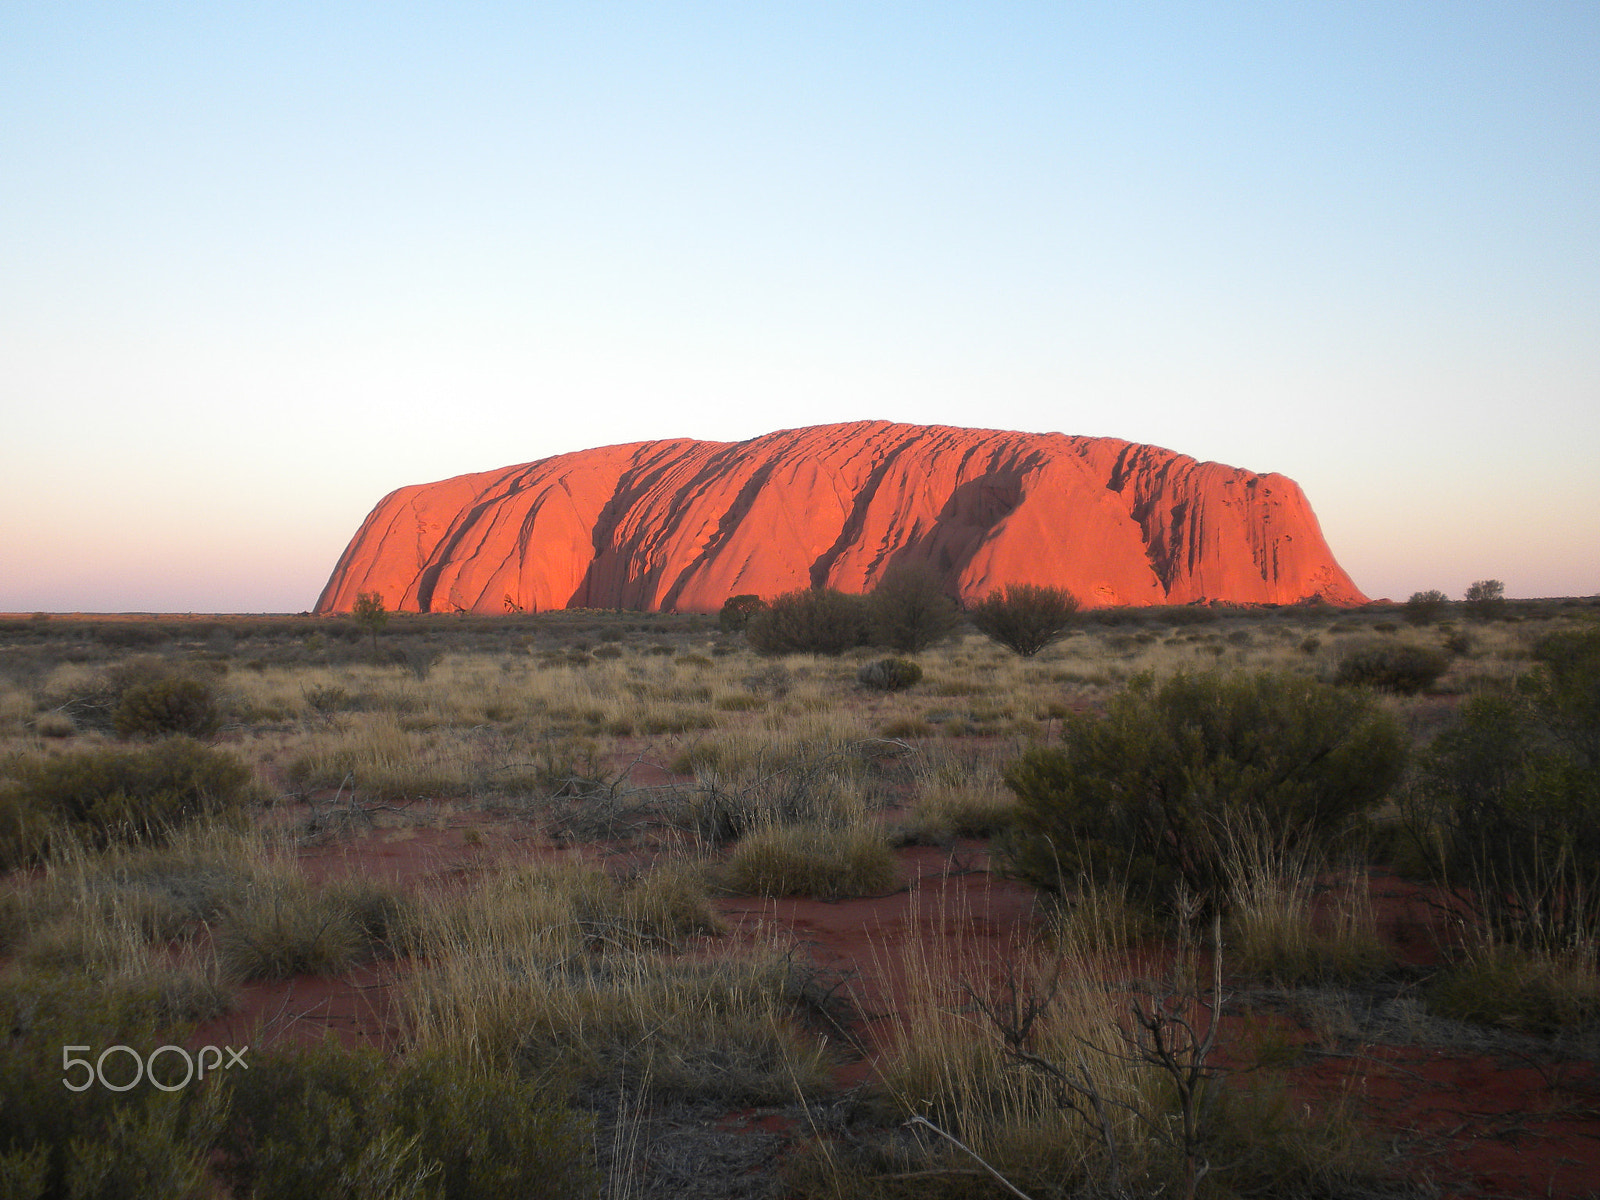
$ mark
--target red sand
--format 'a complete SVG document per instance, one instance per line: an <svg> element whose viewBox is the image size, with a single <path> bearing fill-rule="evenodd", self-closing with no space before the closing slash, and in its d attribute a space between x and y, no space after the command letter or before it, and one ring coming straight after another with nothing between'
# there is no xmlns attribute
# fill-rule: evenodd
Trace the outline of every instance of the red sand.
<svg viewBox="0 0 1600 1200"><path fill-rule="evenodd" d="M1307 1053L1290 1069L1291 1092L1308 1106L1333 1105L1350 1096L1375 1139L1400 1147L1405 1170L1438 1186L1445 1198L1534 1197L1580 1200L1600 1187L1600 1073L1588 1062L1536 1061L1512 1052L1494 1055L1423 1046L1373 1043ZM847 977L842 986L857 1006L856 1040L869 1050L882 1042L903 981L896 979L897 951L906 938L940 933L962 937L976 960L999 961L1034 917L1033 890L989 875L982 846L965 844L954 850L918 848L902 852L903 879L910 887L885 896L835 902L733 898L718 902L736 937L762 930L794 941L815 966ZM380 964L335 980L306 979L245 985L235 1012L198 1030L193 1044L265 1045L316 1040L330 1030L348 1042L394 1043L391 991L403 964ZM467 816L455 827L394 834L377 831L341 845L304 851L304 867L313 878L358 872L424 885L474 874L496 859L571 855L542 837L516 838L486 818ZM1381 875L1372 884L1381 929L1398 938L1404 960L1429 962L1445 932L1422 890ZM802 1134L786 1119L766 1110L731 1114L722 1124L725 1128ZM871 1079L871 1058L841 1066L837 1081L845 1087ZM1248 1014L1229 1018L1230 1032L1284 1018ZM482 825L483 842L473 845L466 835ZM1293 1040L1308 1043L1310 1035L1295 1028Z"/></svg>

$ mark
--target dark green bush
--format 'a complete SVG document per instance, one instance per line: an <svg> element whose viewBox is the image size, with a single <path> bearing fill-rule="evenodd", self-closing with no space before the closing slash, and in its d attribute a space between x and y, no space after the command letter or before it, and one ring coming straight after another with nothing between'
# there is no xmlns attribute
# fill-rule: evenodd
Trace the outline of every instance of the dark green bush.
<svg viewBox="0 0 1600 1200"><path fill-rule="evenodd" d="M236 756L183 737L174 737L144 747L92 749L60 756L19 760L10 765L10 783L0 787L0 854L9 854L6 866L36 858L46 848L39 839L53 827L89 846L102 848L114 842L163 840L171 829L193 820L228 813L242 805L251 776L248 767Z"/></svg>
<svg viewBox="0 0 1600 1200"><path fill-rule="evenodd" d="M215 690L207 682L182 676L166 676L132 684L123 690L113 713L113 725L118 737L159 737L176 734L205 739L216 733L222 721Z"/></svg>
<svg viewBox="0 0 1600 1200"><path fill-rule="evenodd" d="M121 620L110 620L93 624L94 639L103 645L121 648L158 645L170 641L170 634L164 626Z"/></svg>
<svg viewBox="0 0 1600 1200"><path fill-rule="evenodd" d="M331 1041L306 1050L273 1052L252 1059L250 1072L233 1077L230 1144L236 1148L227 1172L244 1195L277 1200L327 1200L331 1197L412 1195L449 1200L498 1200L510 1196L589 1197L598 1191L587 1125L551 1102L548 1089L536 1082L440 1056L425 1055L393 1062L371 1049L345 1049ZM425 1188L405 1192L372 1189L373 1180L403 1182L423 1178ZM371 1190L354 1191L358 1180Z"/></svg>
<svg viewBox="0 0 1600 1200"><path fill-rule="evenodd" d="M1449 656L1439 649L1400 642L1382 642L1356 647L1341 657L1333 682L1346 686L1368 687L1397 694L1414 695L1431 686L1449 667Z"/></svg>
<svg viewBox="0 0 1600 1200"><path fill-rule="evenodd" d="M864 665L856 677L861 685L875 690L890 691L901 690L915 685L922 677L922 668L913 661L897 658L887 658Z"/></svg>
<svg viewBox="0 0 1600 1200"><path fill-rule="evenodd" d="M1408 825L1420 852L1438 880L1457 889L1490 933L1501 940L1553 950L1593 944L1600 935L1600 627L1548 637L1534 649L1541 671L1512 694L1475 696L1462 705L1456 721L1431 744L1406 806Z"/></svg>
<svg viewBox="0 0 1600 1200"><path fill-rule="evenodd" d="M1030 748L1005 771L1006 782L1019 798L1019 818L1006 847L1012 871L1041 887L1073 886L1081 874L1126 879L1159 903L1169 902L1181 884L1208 906L1225 905L1226 861L1232 839L1249 835L1287 849L1325 847L1397 783L1406 751L1400 728L1366 696L1294 676L1177 675L1158 686L1144 676L1109 702L1103 715L1069 713L1063 720L1062 746Z"/></svg>
<svg viewBox="0 0 1600 1200"><path fill-rule="evenodd" d="M220 1129L220 1090L212 1078L169 1093L157 1089L146 1074L130 1089L118 1092L96 1084L79 1092L64 1087L63 1080L82 1083L85 1067L64 1070L63 1046L88 1046L72 1055L94 1063L109 1046L127 1045L144 1060L160 1045L181 1039L181 1031L160 1027L161 1000L154 992L110 987L101 979L10 974L0 984L0 1098L0 1195L30 1195L45 1200L119 1200L123 1197L169 1196L189 1200L214 1195L203 1177ZM103 1070L116 1083L131 1082L134 1072L131 1056L121 1051L107 1057ZM156 1064L159 1079L173 1084L185 1073L177 1056L162 1056ZM6 1186L26 1173L37 1185L34 1191L6 1191Z"/></svg>
<svg viewBox="0 0 1600 1200"><path fill-rule="evenodd" d="M729 598L721 608L718 618L718 627L721 632L730 633L744 631L752 617L767 607L766 603L760 596L752 594L741 594Z"/></svg>
<svg viewBox="0 0 1600 1200"><path fill-rule="evenodd" d="M1081 602L1067 590L1023 584L994 591L970 611L971 622L988 637L1023 657L1031 657L1065 635Z"/></svg>
<svg viewBox="0 0 1600 1200"><path fill-rule="evenodd" d="M381 593L374 591L361 591L358 595L350 611L351 619L370 633L374 652L377 648L377 636L388 624L390 614Z"/></svg>
<svg viewBox="0 0 1600 1200"><path fill-rule="evenodd" d="M746 628L746 635L756 652L772 655L806 653L834 655L867 642L871 635L865 598L829 589L806 589L781 595L773 599L765 610L753 615Z"/></svg>
<svg viewBox="0 0 1600 1200"><path fill-rule="evenodd" d="M1410 623L1421 625L1430 624L1440 616L1448 602L1447 594L1437 590L1414 592L1405 603L1405 616Z"/></svg>
<svg viewBox="0 0 1600 1200"><path fill-rule="evenodd" d="M875 641L901 653L920 652L952 636L962 623L962 616L955 602L946 592L939 575L923 563L892 568L872 591L869 598L869 613Z"/></svg>
<svg viewBox="0 0 1600 1200"><path fill-rule="evenodd" d="M1150 614L1152 619L1174 626L1216 623L1220 618L1221 614L1217 609L1205 604L1189 604L1153 608Z"/></svg>
<svg viewBox="0 0 1600 1200"><path fill-rule="evenodd" d="M1485 620L1497 619L1506 614L1507 604L1504 595L1504 584L1498 580L1489 579L1476 581L1470 585L1465 594L1466 607L1473 616Z"/></svg>

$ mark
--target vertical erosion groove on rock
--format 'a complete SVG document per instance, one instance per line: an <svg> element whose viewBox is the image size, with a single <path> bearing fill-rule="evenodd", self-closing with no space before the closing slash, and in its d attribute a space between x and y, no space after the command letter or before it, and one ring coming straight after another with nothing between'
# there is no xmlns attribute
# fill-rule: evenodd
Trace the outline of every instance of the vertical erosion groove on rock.
<svg viewBox="0 0 1600 1200"><path fill-rule="evenodd" d="M714 612L735 593L769 596L810 586L867 591L894 565L927 564L966 603L1008 583L1067 587L1089 606L1169 604L1196 602L1357 604L1366 600L1334 559L1299 485L1279 474L1258 474L1116 439L871 422L784 430L738 443L668 440L604 447L398 490L381 500L345 549L316 606L319 612L347 611L362 591L378 591L393 610L499 612L582 607Z"/></svg>

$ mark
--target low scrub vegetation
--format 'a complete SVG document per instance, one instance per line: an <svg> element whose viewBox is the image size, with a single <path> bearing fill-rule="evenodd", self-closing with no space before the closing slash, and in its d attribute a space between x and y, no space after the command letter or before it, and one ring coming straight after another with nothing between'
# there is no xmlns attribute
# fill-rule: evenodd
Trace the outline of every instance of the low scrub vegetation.
<svg viewBox="0 0 1600 1200"><path fill-rule="evenodd" d="M250 793L251 774L244 762L230 752L211 748L185 737L172 737L145 747L85 749L57 756L24 758L11 763L0 785L0 867L38 860L53 846L73 842L100 848L116 842L160 842L182 825L203 819L223 817L238 810Z"/></svg>
<svg viewBox="0 0 1600 1200"><path fill-rule="evenodd" d="M1033 657L1066 634L1080 606L1079 599L1063 589L1028 585L1009 585L994 592L970 610L969 616L974 626L991 639L1022 657Z"/></svg>
<svg viewBox="0 0 1600 1200"><path fill-rule="evenodd" d="M1539 669L1513 691L1472 696L1427 750L1405 809L1415 849L1437 881L1453 889L1490 940L1564 953L1583 946L1592 954L1600 944L1600 627L1547 636L1533 650Z"/></svg>
<svg viewBox="0 0 1600 1200"><path fill-rule="evenodd" d="M875 643L906 655L923 651L953 636L963 623L962 614L953 599L945 593L940 577L924 564L893 567L871 592L868 601L868 614Z"/></svg>
<svg viewBox="0 0 1600 1200"><path fill-rule="evenodd" d="M1429 1007L1438 1014L1458 1020L1498 1026L1538 1036L1554 1036L1595 1021L1600 1015L1600 968L1590 947L1554 953L1482 938L1467 947L1430 981L1426 996Z"/></svg>
<svg viewBox="0 0 1600 1200"><path fill-rule="evenodd" d="M601 871L571 869L500 873L459 897L442 897L420 916L418 949L427 961L405 979L402 1010L409 1044L418 1050L469 1053L488 1064L545 1080L547 1088L584 1089L625 1078L644 1081L661 1096L730 1098L742 1103L771 1103L817 1085L825 1065L820 1047L795 1024L792 1010L799 992L792 959L765 948L695 960L676 953L679 939L704 936L704 908L655 894L621 886Z"/></svg>
<svg viewBox="0 0 1600 1200"><path fill-rule="evenodd" d="M221 723L220 707L212 685L203 681L185 676L164 676L131 685L122 692L112 716L113 727L120 738L180 735L203 739L216 733Z"/></svg>
<svg viewBox="0 0 1600 1200"><path fill-rule="evenodd" d="M1299 1065L1308 1038L1324 1080L1357 1042L1438 1035L1514 1044L1543 1063L1592 1045L1600 1025L1599 640L1584 603L1513 603L1465 633L1460 606L1417 621L1411 607L1094 609L1015 647L950 622L950 602L913 572L895 572L865 599L811 591L703 616L571 611L488 618L387 613L380 654L369 627L343 619L13 620L0 629L0 866L0 1172L0 1195L95 1197L600 1195L999 1196L1399 1195L1407 1185L1384 1177L1362 1091L1320 1092ZM122 1094L61 1087L62 1045L188 1046L214 1018L252 1041L251 1070L168 1094L144 1081ZM1454 922L1401 941L1386 895L1419 890ZM367 1048L315 1043L313 1028L344 1004L372 1009ZM758 655L753 645L775 608L806 634ZM1405 652L1457 655L1420 686ZM1042 892L991 880L1002 866Z"/></svg>
<svg viewBox="0 0 1600 1200"><path fill-rule="evenodd" d="M789 593L773 598L765 609L752 615L745 628L750 645L759 653L773 655L805 653L835 655L868 642L871 634L867 603L863 597L823 588L814 588Z"/></svg>
<svg viewBox="0 0 1600 1200"><path fill-rule="evenodd" d="M326 1200L330 1197L425 1197L431 1200L495 1200L518 1194L576 1200L596 1195L598 1180L590 1153L590 1125L556 1103L538 1080L458 1056L416 1053L394 1063L372 1049L348 1049L331 1040L314 1049L264 1054L231 1083L224 1158L228 1175L242 1195L275 1200Z"/></svg>
<svg viewBox="0 0 1600 1200"><path fill-rule="evenodd" d="M1400 642L1376 642L1350 650L1340 660L1333 681L1339 685L1366 687L1402 695L1414 695L1431 687L1449 668L1450 657L1441 649Z"/></svg>
<svg viewBox="0 0 1600 1200"><path fill-rule="evenodd" d="M1205 910L1229 905L1230 838L1248 829L1290 852L1332 844L1356 817L1374 807L1399 780L1406 755L1399 726L1364 697L1309 680L1268 675L1176 675L1161 684L1146 678L1108 702L1104 714L1071 714L1064 719L1061 745L1030 748L1007 770L1006 781L1019 798L1017 831L1008 850L1014 871L1040 886L1057 887L1082 875L1103 878L1119 873L1165 908L1176 905L1181 888Z"/></svg>
<svg viewBox="0 0 1600 1200"><path fill-rule="evenodd" d="M898 882L898 864L882 832L870 824L856 823L842 826L814 825L774 826L746 834L733 849L721 877L722 885L733 892L771 897L809 895L829 900L881 894L894 890Z"/></svg>
<svg viewBox="0 0 1600 1200"><path fill-rule="evenodd" d="M878 691L898 691L915 685L921 680L923 672L916 662L899 658L888 658L868 663L858 671L857 680L863 686Z"/></svg>

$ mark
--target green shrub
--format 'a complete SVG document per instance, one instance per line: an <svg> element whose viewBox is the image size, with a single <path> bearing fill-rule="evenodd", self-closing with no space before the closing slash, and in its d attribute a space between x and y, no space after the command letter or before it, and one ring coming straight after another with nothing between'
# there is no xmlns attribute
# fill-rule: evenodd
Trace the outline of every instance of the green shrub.
<svg viewBox="0 0 1600 1200"><path fill-rule="evenodd" d="M1412 593L1405 605L1405 616L1410 623L1421 625L1430 624L1438 618L1448 603L1448 597L1442 591L1430 590Z"/></svg>
<svg viewBox="0 0 1600 1200"><path fill-rule="evenodd" d="M1194 603L1185 605L1165 606L1151 609L1149 614L1151 619L1175 626L1217 623L1221 615L1217 609L1205 604Z"/></svg>
<svg viewBox="0 0 1600 1200"><path fill-rule="evenodd" d="M805 589L775 597L765 610L753 615L746 628L747 639L757 652L770 655L805 653L834 655L867 642L869 635L868 611L864 598L830 589Z"/></svg>
<svg viewBox="0 0 1600 1200"><path fill-rule="evenodd" d="M93 627L95 640L104 645L120 648L160 645L171 640L167 628L158 625L141 623L134 621L109 620L104 622L96 622Z"/></svg>
<svg viewBox="0 0 1600 1200"><path fill-rule="evenodd" d="M1170 902L1181 885L1208 907L1226 905L1228 844L1245 828L1283 848L1326 847L1356 817L1377 803L1400 777L1405 751L1400 727L1365 696L1306 679L1275 675L1233 676L1180 674L1158 686L1144 676L1109 702L1103 715L1069 714L1063 721L1062 746L1030 748L1006 770L1005 781L1019 798L1018 820L1005 848L1013 871L1030 882L1052 888L1081 877L1128 879L1161 903Z"/></svg>
<svg viewBox="0 0 1600 1200"><path fill-rule="evenodd" d="M1541 953L1490 940L1473 948L1434 977L1425 993L1429 1008L1440 1015L1458 1020L1507 1027L1525 1033L1548 1036L1591 1020L1600 1012L1600 981L1592 956Z"/></svg>
<svg viewBox="0 0 1600 1200"><path fill-rule="evenodd" d="M586 1124L552 1104L541 1083L440 1056L424 1055L392 1063L373 1049L344 1049L331 1040L311 1049L276 1051L252 1057L249 1071L233 1077L228 1174L242 1194L277 1200L325 1200L333 1196L393 1200L398 1197L426 1197L430 1200L476 1200L511 1196L578 1197L595 1196L597 1187Z"/></svg>
<svg viewBox="0 0 1600 1200"><path fill-rule="evenodd" d="M1507 606L1504 596L1504 586L1501 581L1489 579L1476 581L1470 585L1465 594L1466 607L1473 616L1483 620L1496 619L1504 615Z"/></svg>
<svg viewBox="0 0 1600 1200"><path fill-rule="evenodd" d="M1600 627L1546 637L1533 652L1541 670L1514 693L1475 696L1462 705L1455 723L1437 737L1425 755L1417 784L1406 800L1407 824L1416 846L1439 881L1453 887L1474 908L1485 930L1497 940L1560 952L1600 942Z"/></svg>
<svg viewBox="0 0 1600 1200"><path fill-rule="evenodd" d="M62 1086L64 1078L81 1084L86 1067L63 1068L63 1046L88 1047L73 1055L96 1063L109 1046L126 1045L144 1061L161 1045L181 1039L181 1031L161 1028L159 997L152 991L108 986L103 979L11 973L0 980L0 1072L0 1192L25 1170L40 1185L35 1190L10 1193L53 1199L70 1197L88 1200L164 1196L198 1198L214 1194L203 1186L205 1169L220 1132L221 1096L214 1076L169 1093L157 1089L146 1072L129 1090L117 1091L96 1084L78 1092ZM131 1055L118 1051L104 1059L104 1075L119 1085L134 1078ZM158 1078L170 1084L184 1073L175 1055L158 1059Z"/></svg>
<svg viewBox="0 0 1600 1200"><path fill-rule="evenodd" d="M972 622L986 636L1023 657L1031 657L1065 635L1081 602L1067 590L1023 584L1011 585L993 592L969 612Z"/></svg>
<svg viewBox="0 0 1600 1200"><path fill-rule="evenodd" d="M744 631L750 620L758 613L766 609L766 603L760 596L752 594L741 594L729 598L722 607L718 616L718 629L725 634Z"/></svg>
<svg viewBox="0 0 1600 1200"><path fill-rule="evenodd" d="M901 653L917 653L951 637L962 623L960 609L946 592L939 575L923 563L892 568L869 595L869 614L875 641Z"/></svg>
<svg viewBox="0 0 1600 1200"><path fill-rule="evenodd" d="M185 737L172 737L149 746L130 749L91 749L57 757L25 759L11 765L12 784L0 789L0 853L11 854L10 865L38 857L51 827L59 828L82 843L99 849L116 842L163 841L170 831L193 820L231 813L243 803L251 776L248 767L233 753L208 747Z"/></svg>
<svg viewBox="0 0 1600 1200"><path fill-rule="evenodd" d="M1449 667L1449 656L1440 650L1408 643L1377 642L1352 649L1340 659L1334 678L1335 683L1346 686L1369 687L1396 694L1413 695L1423 691L1437 681Z"/></svg>
<svg viewBox="0 0 1600 1200"><path fill-rule="evenodd" d="M358 595L351 609L351 618L370 632L374 651L377 649L377 634L388 624L389 614L381 593L374 591L362 591Z"/></svg>
<svg viewBox="0 0 1600 1200"><path fill-rule="evenodd" d="M128 686L122 693L113 713L113 727L119 737L159 737L176 734L205 739L216 733L222 721L215 690L207 682L182 676L167 676Z"/></svg>
<svg viewBox="0 0 1600 1200"><path fill-rule="evenodd" d="M888 658L866 664L858 671L857 678L859 684L872 690L895 691L911 687L921 680L923 672L920 666L913 661L897 658Z"/></svg>

